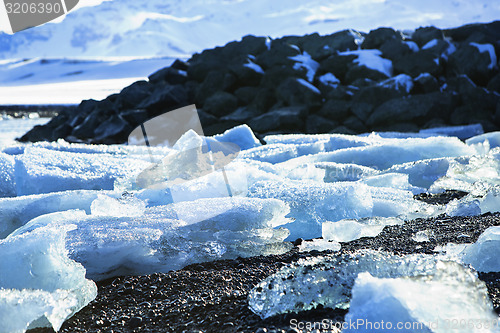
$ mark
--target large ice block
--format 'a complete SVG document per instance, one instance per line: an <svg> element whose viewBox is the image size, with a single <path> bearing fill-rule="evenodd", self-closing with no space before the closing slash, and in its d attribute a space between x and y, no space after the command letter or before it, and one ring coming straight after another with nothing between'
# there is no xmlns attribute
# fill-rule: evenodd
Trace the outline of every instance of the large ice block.
<svg viewBox="0 0 500 333"><path fill-rule="evenodd" d="M462 259L465 263L469 264L477 270L483 272L500 272L500 226L495 226L489 228L481 234L477 241L474 244L467 246L462 255Z"/></svg>

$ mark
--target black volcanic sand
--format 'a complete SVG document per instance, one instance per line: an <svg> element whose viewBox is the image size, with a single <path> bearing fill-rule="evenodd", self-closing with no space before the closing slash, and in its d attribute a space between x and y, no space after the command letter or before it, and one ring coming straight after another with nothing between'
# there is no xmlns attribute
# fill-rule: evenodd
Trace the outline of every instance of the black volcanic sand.
<svg viewBox="0 0 500 333"><path fill-rule="evenodd" d="M290 319L312 322L326 319L342 322L347 311L323 308L296 314L281 315L263 320L248 310L247 293L259 282L286 264L296 261L300 258L323 255L332 251L301 253L295 248L285 254L226 260L190 265L181 270L168 273L134 277L120 277L98 282L98 297L78 313L64 323L60 332L240 332L299 332L290 327ZM401 254L420 253L433 254L434 247L451 243L466 243L475 242L481 233L489 227L500 225L500 213L469 217L449 217L444 215L434 218L409 221L402 225L385 227L379 237L365 238L342 244L341 254L361 249L376 249ZM496 312L500 314L500 273L480 273L478 277L485 282ZM437 202L444 202L464 194L449 192L434 196L420 196L419 199ZM433 234L428 242L418 243L411 239L415 232L429 230ZM47 332L52 331L39 329L30 332ZM298 239L295 244L301 243Z"/></svg>

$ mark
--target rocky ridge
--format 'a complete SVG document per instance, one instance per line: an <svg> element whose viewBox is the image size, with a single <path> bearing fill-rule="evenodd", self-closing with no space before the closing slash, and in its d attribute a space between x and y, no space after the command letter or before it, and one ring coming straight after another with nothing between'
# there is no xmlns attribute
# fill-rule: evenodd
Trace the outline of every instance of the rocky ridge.
<svg viewBox="0 0 500 333"><path fill-rule="evenodd" d="M138 81L101 101L85 100L76 108L62 111L46 125L36 127L21 137L20 141L52 141L62 138L71 142L102 143L108 144L125 142L130 132L141 123L162 113L191 104L196 104L206 136L215 134L245 122L260 136L273 133L360 133L372 131L402 131L409 132L436 126L481 123L485 131L497 130L500 126L500 74L497 56L500 52L500 20L487 24L475 24L447 30L430 27L420 28L410 33L387 28L379 28L366 33L350 30L346 30L327 35L288 36L272 40L264 37L246 36L241 40L195 54L187 61L176 60L173 64L150 75L148 81Z"/></svg>

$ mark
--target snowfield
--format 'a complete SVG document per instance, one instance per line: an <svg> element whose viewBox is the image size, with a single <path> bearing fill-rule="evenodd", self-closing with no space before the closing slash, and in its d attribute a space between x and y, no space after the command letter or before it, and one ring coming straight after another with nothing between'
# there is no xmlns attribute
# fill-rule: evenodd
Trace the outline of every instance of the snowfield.
<svg viewBox="0 0 500 333"><path fill-rule="evenodd" d="M237 158L221 169L186 182L143 187L138 184L138 175L152 164L152 160L195 145L205 139L189 131L171 148L118 145L98 146L60 142L52 143L18 144L5 140L0 153L0 238L0 252L8 254L0 265L0 304L1 332L23 331L29 326L51 326L57 330L65 319L87 304L97 294L93 281L118 275L143 274L178 269L191 263L243 256L284 253L291 248L290 240L324 237L304 246L303 250L339 250L340 242L378 235L385 225L401 224L406 220L446 213L452 216L473 215L496 211L500 205L500 162L499 133L474 136L479 129L475 125L460 128L438 129L441 133L460 133L470 138L464 142L453 136L391 133L354 136L335 134L309 135L275 135L266 137L267 146L260 144L248 127L243 124L209 140L237 143L242 150ZM270 292L254 291L250 297L250 307L263 317L300 308L283 306L297 304L317 304L346 307L350 300L345 298L352 288L352 310L347 318L360 318L378 304L361 301L381 285L392 285L390 295L400 301L391 307L418 321L431 321L437 310L439 318L456 315L459 308L476 309L470 315L479 320L495 320L490 301L483 297L485 286L461 262L485 272L500 271L498 226L487 230L477 243L457 249L450 245L448 255L393 258L376 252L362 254L345 267L323 271L331 262L299 264L298 271L311 264L313 277L285 271L276 274L291 274L297 278L322 281L321 274L339 274L348 281L342 285L347 291L332 289L327 296L318 290L326 288L316 282L303 291L304 283L290 278L280 288L296 291L283 298L275 296L277 289L259 288ZM409 286L424 293L440 290L447 294L454 288L464 288L456 308L442 302L433 312L414 312L414 307L423 308L429 302L414 302L400 292ZM445 205L431 205L414 199L413 195L422 192L440 192L449 189L465 190L471 194ZM186 154L179 162L178 169L196 161L196 155ZM10 128L25 120L5 120L0 122L1 128ZM21 315L15 306L22 300L27 310ZM233 197L228 195L226 184L232 188ZM420 241L426 241L426 235L417 235ZM400 260L409 262L406 266L397 264ZM277 277L271 276L263 285Z"/></svg>

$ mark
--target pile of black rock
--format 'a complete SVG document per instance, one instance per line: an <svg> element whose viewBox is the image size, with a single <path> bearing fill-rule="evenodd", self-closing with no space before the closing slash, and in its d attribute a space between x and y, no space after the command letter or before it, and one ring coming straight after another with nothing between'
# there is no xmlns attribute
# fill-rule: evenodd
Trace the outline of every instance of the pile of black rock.
<svg viewBox="0 0 500 333"><path fill-rule="evenodd" d="M260 136L272 133L346 133L351 134L375 131L399 131L410 132L429 127L481 123L486 132L500 129L500 67L496 55L500 55L500 21L487 24L478 24L443 30L433 27L420 28L412 32L396 31L390 28L379 28L368 33L346 30L326 36L315 34L303 36L288 36L274 40L264 37L246 36L242 40L196 54L186 61L177 60L169 67L164 68L151 75L148 81L139 81L101 101L85 100L77 108L63 110L45 126L37 126L23 136L20 141L52 141L63 138L71 142L102 143L108 144L126 142L129 133L143 122L165 112L196 103L205 134L212 135L243 123L247 124ZM367 50L368 60L361 59L360 53L345 51Z"/></svg>

